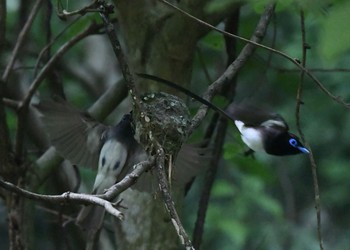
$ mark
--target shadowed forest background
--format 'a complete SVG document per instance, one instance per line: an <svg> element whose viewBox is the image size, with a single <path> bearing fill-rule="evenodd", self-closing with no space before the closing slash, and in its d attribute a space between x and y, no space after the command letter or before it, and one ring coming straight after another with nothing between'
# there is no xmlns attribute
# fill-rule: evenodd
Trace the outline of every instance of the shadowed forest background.
<svg viewBox="0 0 350 250"><path fill-rule="evenodd" d="M160 0L106 1L114 6L114 12L110 16L132 72L150 73L180 84L201 96L239 55L245 60L226 85L215 92L212 102L223 109L232 101L252 103L280 114L286 119L292 132L300 136L300 131L314 154L279 157L258 153L253 157L243 155L246 149L234 124L228 122L228 128L218 129L220 122L211 110L189 138L189 142L197 143L209 138L214 157L218 154L217 160L199 174L184 198L182 190L173 190L176 207L189 238L201 249L290 249L296 250L323 249L342 250L349 249L350 241L349 191L350 187L350 140L348 107L346 101L350 100L349 78L350 74L350 34L349 30L350 2L341 0L305 1L265 1L206 0L168 1L186 12L220 29L247 39L253 37L268 5L272 10L266 31L258 42L274 50L252 46L255 50L252 55L240 54L246 42L226 36L194 20ZM97 170L73 166L54 152L32 104L56 96L62 96L71 104L82 110L89 110L94 118L107 124L116 124L124 114L130 111L132 106L127 87L101 18L94 5L77 13L71 13L97 1L0 0L0 180L10 182L23 189L42 194L61 194L66 191L90 193ZM0 187L0 249L84 249L85 235L73 224L81 204L35 201ZM107 214L98 249L155 249L183 249L165 209L162 196L156 192L140 197L127 190L123 194L126 220L119 222ZM178 95L186 101L193 117L201 105L183 94L156 84L137 79L137 87L143 93L164 90ZM198 209L205 207L202 197L209 198L203 230L195 229ZM315 184L319 187L321 218L321 228L318 227L315 205ZM299 62L322 84L323 88L296 66L294 62ZM213 133L209 134L210 125L217 126ZM317 236L321 229L323 246ZM317 184L313 172L317 166ZM275 51L285 53L290 59L280 55ZM219 138L224 138L223 142L218 144ZM155 200L159 206L152 207ZM300 112L296 112L298 101ZM139 240L133 243L133 236Z"/></svg>

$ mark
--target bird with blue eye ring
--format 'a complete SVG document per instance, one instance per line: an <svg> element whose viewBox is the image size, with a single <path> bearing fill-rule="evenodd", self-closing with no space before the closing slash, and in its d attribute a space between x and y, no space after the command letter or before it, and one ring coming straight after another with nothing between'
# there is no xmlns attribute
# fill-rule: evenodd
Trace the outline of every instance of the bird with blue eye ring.
<svg viewBox="0 0 350 250"><path fill-rule="evenodd" d="M289 128L286 122L279 114L271 113L253 106L245 105L241 105L234 103L230 104L225 111L214 105L210 102L177 84L159 77L147 74L139 73L138 76L147 79L161 83L178 90L182 92L216 111L221 115L235 124L241 135L242 141L249 147L251 152L264 152L268 154L277 156L292 155L303 153L308 154L309 150L302 144L297 136L289 132Z"/></svg>
<svg viewBox="0 0 350 250"><path fill-rule="evenodd" d="M233 103L226 108L226 112L234 122L241 135L242 140L252 151L259 152L266 152L267 154L280 156L287 155L293 155L301 153L309 154L309 150L304 146L302 144L297 136L289 132L289 128L286 122L279 114L271 113L253 106L245 105L240 105Z"/></svg>

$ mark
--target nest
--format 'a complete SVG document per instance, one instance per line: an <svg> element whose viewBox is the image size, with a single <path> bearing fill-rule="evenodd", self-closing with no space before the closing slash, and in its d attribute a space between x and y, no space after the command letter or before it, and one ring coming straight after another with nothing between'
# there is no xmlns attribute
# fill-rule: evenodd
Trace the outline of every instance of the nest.
<svg viewBox="0 0 350 250"><path fill-rule="evenodd" d="M167 154L176 154L183 143L187 138L187 133L190 122L190 116L188 108L182 100L176 96L161 92L159 93L155 93L147 94L142 97L143 112L134 115L140 115L135 119L141 121L136 124L135 134L137 138L149 153L154 154L153 150L154 146L153 144L154 140L161 144Z"/></svg>

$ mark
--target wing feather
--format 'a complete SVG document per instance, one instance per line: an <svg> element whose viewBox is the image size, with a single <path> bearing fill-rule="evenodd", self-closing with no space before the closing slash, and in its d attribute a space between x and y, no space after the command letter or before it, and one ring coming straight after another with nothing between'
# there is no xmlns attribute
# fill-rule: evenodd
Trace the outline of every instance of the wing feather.
<svg viewBox="0 0 350 250"><path fill-rule="evenodd" d="M47 100L39 103L36 107L42 115L41 119L52 144L61 155L73 164L94 168L97 168L99 155L102 145L102 135L108 127L98 122L86 113L81 112L64 101L60 100L53 101L51 100Z"/></svg>

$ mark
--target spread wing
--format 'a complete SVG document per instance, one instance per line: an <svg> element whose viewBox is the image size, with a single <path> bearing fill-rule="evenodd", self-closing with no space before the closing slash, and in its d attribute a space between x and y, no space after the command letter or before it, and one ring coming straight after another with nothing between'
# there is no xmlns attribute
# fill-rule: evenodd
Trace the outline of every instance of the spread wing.
<svg viewBox="0 0 350 250"><path fill-rule="evenodd" d="M61 155L72 163L80 166L84 166L93 168L97 168L98 164L99 154L103 142L102 137L103 133L108 129L108 127L98 122L86 113L81 112L64 101L63 100L51 101L47 100L35 105L38 110L42 114L41 119L52 144Z"/></svg>
<svg viewBox="0 0 350 250"><path fill-rule="evenodd" d="M212 148L208 147L203 148L196 145L187 144L183 144L178 154L176 159L175 164L173 175L173 181L174 185L182 185L184 186L190 182L193 178L206 170L212 157Z"/></svg>
<svg viewBox="0 0 350 250"><path fill-rule="evenodd" d="M203 148L199 145L183 144L176 158L171 177L172 177L172 185L183 187L187 184L196 176L200 174L206 170L212 157L212 149L208 147ZM148 171L143 174L132 187L140 191L145 192L153 192L159 189L158 188L157 175L155 171Z"/></svg>
<svg viewBox="0 0 350 250"><path fill-rule="evenodd" d="M227 107L226 112L235 120L243 122L245 127L256 127L260 126L269 127L279 127L284 129L288 131L289 128L283 117L276 113L272 113L260 108L248 105L232 103Z"/></svg>

